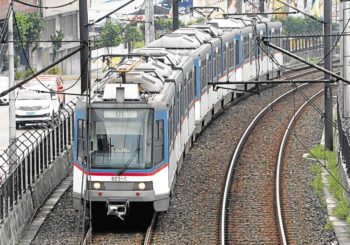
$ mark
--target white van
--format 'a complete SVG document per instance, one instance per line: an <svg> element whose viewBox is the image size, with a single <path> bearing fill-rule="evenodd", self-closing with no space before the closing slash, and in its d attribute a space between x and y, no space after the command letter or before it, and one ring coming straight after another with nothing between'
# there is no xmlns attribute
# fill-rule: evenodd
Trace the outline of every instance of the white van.
<svg viewBox="0 0 350 245"><path fill-rule="evenodd" d="M0 76L0 93L8 89L9 87L9 78L6 76ZM9 94L6 95L2 97L0 97L0 104L9 104Z"/></svg>
<svg viewBox="0 0 350 245"><path fill-rule="evenodd" d="M42 86L31 86L24 89L17 90L18 91L15 103L16 111L16 127L18 130L19 126L23 126L27 123L37 123L39 122L50 123L54 116L59 110L60 106L60 103L56 94L50 93L46 93L50 90L44 90ZM39 92L37 91L45 91L45 93Z"/></svg>

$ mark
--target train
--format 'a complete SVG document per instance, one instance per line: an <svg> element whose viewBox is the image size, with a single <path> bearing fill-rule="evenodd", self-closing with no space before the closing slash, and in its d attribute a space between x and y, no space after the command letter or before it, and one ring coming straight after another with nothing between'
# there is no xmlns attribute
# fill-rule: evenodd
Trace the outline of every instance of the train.
<svg viewBox="0 0 350 245"><path fill-rule="evenodd" d="M76 210L80 210L83 204L102 209L106 214L125 219L135 204L148 204L153 206L154 211L161 212L169 210L170 197L176 181L176 176L182 165L184 157L191 147L197 136L214 116L239 95L254 88L255 84L244 84L243 81L253 81L257 78L268 80L278 76L280 72L277 65L271 61L266 52L262 52L257 43L257 37L277 37L282 35L282 23L269 20L262 16L255 19L245 16L238 18L220 18L208 20L206 24L191 25L166 34L131 54L121 56L119 64L111 66L93 91L91 98L82 98L76 105L74 124L73 205ZM283 53L268 49L278 63L283 65ZM288 45L278 38L271 38L270 41L279 46ZM225 84L229 81L240 81L243 83ZM221 82L226 85L218 87Z"/></svg>

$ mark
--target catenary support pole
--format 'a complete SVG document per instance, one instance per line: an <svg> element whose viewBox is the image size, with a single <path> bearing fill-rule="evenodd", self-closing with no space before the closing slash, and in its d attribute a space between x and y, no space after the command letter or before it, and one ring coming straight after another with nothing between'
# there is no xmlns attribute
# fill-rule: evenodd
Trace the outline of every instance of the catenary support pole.
<svg viewBox="0 0 350 245"><path fill-rule="evenodd" d="M145 44L147 44L155 40L155 36L154 19L154 4L153 0L146 0L145 3Z"/></svg>
<svg viewBox="0 0 350 245"><path fill-rule="evenodd" d="M328 70L332 70L332 55L328 55L331 50L331 39L330 35L332 31L332 1L324 1L324 32L325 36L324 41L324 53L325 59L324 64L324 68ZM325 120L325 148L331 151L333 150L333 129L332 125L333 119L333 115L332 110L333 112L332 93L332 88L330 83L325 83L325 117L329 120ZM330 79L330 75L326 73L324 79Z"/></svg>
<svg viewBox="0 0 350 245"><path fill-rule="evenodd" d="M11 87L15 85L14 76L14 55L13 34L13 8L10 7L9 10L10 12L8 22L8 49L9 71L9 87ZM9 93L9 142L10 146L14 146L15 147L14 143L16 142L16 128L15 107L15 91L13 91ZM12 147L9 149L12 151L11 154L15 152L16 149L12 149ZM12 4L12 0L8 1L10 5ZM14 159L11 157L12 160L16 160Z"/></svg>
<svg viewBox="0 0 350 245"><path fill-rule="evenodd" d="M81 93L83 93L87 90L89 78L89 54L88 43L89 37L88 22L88 18L87 1L85 0L79 0L79 15L80 35L80 39L82 42L83 47L82 48L80 54L81 77Z"/></svg>
<svg viewBox="0 0 350 245"><path fill-rule="evenodd" d="M178 1L180 0L173 0L173 31L177 30L179 27L179 18L178 5Z"/></svg>
<svg viewBox="0 0 350 245"><path fill-rule="evenodd" d="M346 25L350 17L350 2L343 2L342 5L342 27L341 25L339 29L343 29L345 28L344 34L345 34L342 39L341 48L342 63L343 65L342 76L346 79L350 79L350 36L347 35L350 34L350 25ZM344 117L350 118L350 85L345 83L342 83L343 89L343 103Z"/></svg>
<svg viewBox="0 0 350 245"><path fill-rule="evenodd" d="M265 9L264 8L265 0L259 0L259 9L260 13L264 13Z"/></svg>

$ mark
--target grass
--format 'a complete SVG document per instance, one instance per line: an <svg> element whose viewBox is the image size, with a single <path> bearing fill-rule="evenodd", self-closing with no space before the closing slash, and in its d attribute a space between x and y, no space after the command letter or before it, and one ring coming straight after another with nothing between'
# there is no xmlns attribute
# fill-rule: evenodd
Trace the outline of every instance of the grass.
<svg viewBox="0 0 350 245"><path fill-rule="evenodd" d="M134 47L135 49L144 47L144 45L145 45L143 41L139 41L141 42L135 42Z"/></svg>
<svg viewBox="0 0 350 245"><path fill-rule="evenodd" d="M334 231L334 229L332 221L328 220L327 221L327 222L324 228L325 231Z"/></svg>
<svg viewBox="0 0 350 245"><path fill-rule="evenodd" d="M336 157L336 153L327 150L322 146L319 145L314 147L309 151L313 154L312 155L321 160L326 160L327 168L330 173L328 177L329 188L332 195L336 200L336 206L333 210L333 214L339 219L348 221L350 220L349 215L349 210L350 212L348 201L345 195L342 186L338 183L341 183L341 180L337 161ZM319 169L315 167L312 167L311 171L317 173L316 177L312 184L318 194L321 185L320 181L317 176L319 175Z"/></svg>
<svg viewBox="0 0 350 245"><path fill-rule="evenodd" d="M323 190L324 186L322 180L322 168L320 165L316 164L313 164L310 169L314 176L314 178L312 182L312 185L315 191L317 196L320 197L320 198L325 205L324 197L324 193Z"/></svg>

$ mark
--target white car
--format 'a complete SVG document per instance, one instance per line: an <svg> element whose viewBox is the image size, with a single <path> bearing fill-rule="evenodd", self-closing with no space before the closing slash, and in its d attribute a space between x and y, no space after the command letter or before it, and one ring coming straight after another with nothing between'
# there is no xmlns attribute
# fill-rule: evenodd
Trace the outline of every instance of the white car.
<svg viewBox="0 0 350 245"><path fill-rule="evenodd" d="M0 92L2 92L8 89L9 87L9 78L6 76L0 76ZM9 104L9 96L8 94L2 97L0 97L0 104Z"/></svg>
<svg viewBox="0 0 350 245"><path fill-rule="evenodd" d="M15 103L16 111L16 127L18 130L19 126L23 126L27 123L37 123L44 122L49 123L53 119L55 114L59 111L60 105L57 95L49 93L40 86L33 86L22 89L18 91Z"/></svg>

